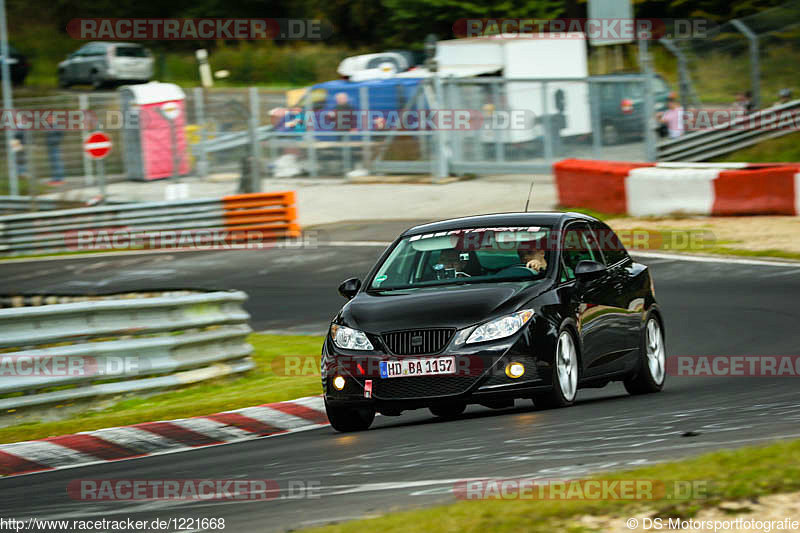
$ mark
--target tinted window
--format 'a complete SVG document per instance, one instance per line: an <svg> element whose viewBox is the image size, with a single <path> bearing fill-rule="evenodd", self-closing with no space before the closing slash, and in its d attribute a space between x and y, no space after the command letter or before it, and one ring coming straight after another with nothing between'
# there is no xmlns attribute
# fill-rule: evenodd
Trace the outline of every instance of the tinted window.
<svg viewBox="0 0 800 533"><path fill-rule="evenodd" d="M607 225L600 223L592 223L591 226L595 234L600 247L608 265L613 265L629 257L623 245L618 237Z"/></svg>
<svg viewBox="0 0 800 533"><path fill-rule="evenodd" d="M597 261L603 263L604 260L597 243L587 224L583 223L578 223L569 225L564 233L564 237L562 243L562 253L564 272L562 279L574 279L574 269L580 261L587 260Z"/></svg>
<svg viewBox="0 0 800 533"><path fill-rule="evenodd" d="M127 57L142 58L147 57L146 49L136 46L120 46L116 47L115 54L118 57Z"/></svg>

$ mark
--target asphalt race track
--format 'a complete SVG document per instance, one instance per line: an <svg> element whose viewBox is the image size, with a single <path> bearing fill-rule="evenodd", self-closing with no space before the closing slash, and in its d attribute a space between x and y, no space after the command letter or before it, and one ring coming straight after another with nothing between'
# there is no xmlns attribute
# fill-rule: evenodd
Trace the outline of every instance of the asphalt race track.
<svg viewBox="0 0 800 533"><path fill-rule="evenodd" d="M800 389L791 378L669 378L663 393L633 398L619 385L579 392L577 406L567 409L537 412L529 402L518 402L516 408L496 411L473 406L461 419L447 422L435 420L424 410L397 417L378 417L370 432L340 435L329 428L169 455L102 464L0 480L0 516L44 519L225 517L227 532L283 530L376 514L403 507L429 505L451 501L453 483L466 478L505 477L577 477L590 472L622 468L691 455L719 448L759 443L782 438L800 438ZM255 329L321 332L343 301L335 290L342 278L364 274L381 250L379 246L341 246L299 249L158 254L0 264L0 294L107 293L164 288L243 289L251 295L248 304ZM665 313L668 355L793 355L799 352L797 329L800 322L800 265L768 266L727 261L705 262L647 258L656 279L656 295ZM318 483L317 499L286 498L265 502L82 502L69 499L65 488L72 479L138 479L273 479L284 489L291 481Z"/></svg>

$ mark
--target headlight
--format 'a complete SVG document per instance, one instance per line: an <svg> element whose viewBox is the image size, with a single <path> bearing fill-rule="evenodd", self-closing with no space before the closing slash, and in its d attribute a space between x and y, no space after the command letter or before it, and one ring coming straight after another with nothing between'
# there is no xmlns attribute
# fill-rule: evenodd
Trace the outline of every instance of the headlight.
<svg viewBox="0 0 800 533"><path fill-rule="evenodd" d="M512 335L521 329L530 319L533 315L533 310L525 309L507 316L496 319L481 325L474 330L466 342L469 343L476 343L499 339Z"/></svg>
<svg viewBox="0 0 800 533"><path fill-rule="evenodd" d="M373 346L364 332L336 324L331 324L330 333L334 343L338 348L353 350L374 350Z"/></svg>

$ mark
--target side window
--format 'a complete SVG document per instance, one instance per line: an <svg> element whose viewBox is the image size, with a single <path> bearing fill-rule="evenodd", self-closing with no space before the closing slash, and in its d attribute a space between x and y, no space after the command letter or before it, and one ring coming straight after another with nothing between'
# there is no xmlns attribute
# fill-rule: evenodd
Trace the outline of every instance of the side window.
<svg viewBox="0 0 800 533"><path fill-rule="evenodd" d="M602 254L596 241L587 224L583 223L575 223L568 226L564 233L564 237L562 243L562 250L563 270L562 279L569 280L574 279L574 269L580 261L587 260L592 260L600 262L604 262Z"/></svg>
<svg viewBox="0 0 800 533"><path fill-rule="evenodd" d="M88 44L79 50L79 54L85 57L92 56L103 55L104 49L102 44Z"/></svg>
<svg viewBox="0 0 800 533"><path fill-rule="evenodd" d="M616 234L606 225L602 223L592 223L591 227L596 237L608 265L613 265L628 258L628 255L622 243Z"/></svg>

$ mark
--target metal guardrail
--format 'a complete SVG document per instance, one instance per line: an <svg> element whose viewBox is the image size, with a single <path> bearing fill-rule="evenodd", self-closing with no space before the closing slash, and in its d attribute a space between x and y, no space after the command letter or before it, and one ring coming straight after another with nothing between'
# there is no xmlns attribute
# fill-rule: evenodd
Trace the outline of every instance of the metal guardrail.
<svg viewBox="0 0 800 533"><path fill-rule="evenodd" d="M659 161L684 161L688 162L705 161L766 140L797 132L797 113L800 109L800 99L762 110L724 124L720 124L708 129L687 134L675 139L663 141L657 145L657 157Z"/></svg>
<svg viewBox="0 0 800 533"><path fill-rule="evenodd" d="M7 212L26 212L31 210L32 206L35 206L36 210L47 211L57 209L62 209L80 207L83 202L71 202L57 199L41 198L36 198L33 200L27 196L0 196L0 213Z"/></svg>
<svg viewBox="0 0 800 533"><path fill-rule="evenodd" d="M133 299L123 299L0 309L0 396L0 409L15 408L124 392L142 391L184 384L249 370L254 366L249 357L253 349L245 340L251 330L247 323L250 315L241 307L247 296L241 291L232 291Z"/></svg>
<svg viewBox="0 0 800 533"><path fill-rule="evenodd" d="M70 251L81 250L81 239L88 232L124 232L128 243L138 242L148 235L166 231L187 230L225 231L227 241L238 241L257 238L265 240L299 236L300 229L296 222L295 192L259 193L229 196L218 199L204 199L149 203L125 204L0 216L0 254L9 255L39 254L52 251Z"/></svg>

